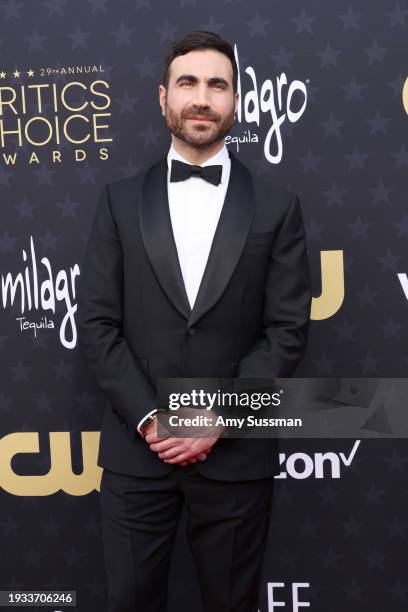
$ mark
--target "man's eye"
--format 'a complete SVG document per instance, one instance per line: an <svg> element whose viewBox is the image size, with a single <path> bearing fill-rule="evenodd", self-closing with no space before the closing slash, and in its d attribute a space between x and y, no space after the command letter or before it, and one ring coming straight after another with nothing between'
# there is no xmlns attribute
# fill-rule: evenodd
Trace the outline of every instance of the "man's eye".
<svg viewBox="0 0 408 612"><path fill-rule="evenodd" d="M188 86L193 84L190 82L182 82L181 85L183 86L187 85Z"/></svg>

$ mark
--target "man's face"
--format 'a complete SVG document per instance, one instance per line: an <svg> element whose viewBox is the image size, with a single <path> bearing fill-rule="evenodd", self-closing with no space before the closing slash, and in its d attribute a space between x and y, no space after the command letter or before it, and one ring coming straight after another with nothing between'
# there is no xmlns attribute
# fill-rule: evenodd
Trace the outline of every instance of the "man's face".
<svg viewBox="0 0 408 612"><path fill-rule="evenodd" d="M234 94L232 80L233 75L231 63L227 56L213 49L204 49L190 52L184 55L176 57L170 65L167 92L164 86L160 84L160 104L164 110L167 126L174 136L194 147L201 148L212 144L222 139L230 130L234 122L234 115L238 102L238 93Z"/></svg>

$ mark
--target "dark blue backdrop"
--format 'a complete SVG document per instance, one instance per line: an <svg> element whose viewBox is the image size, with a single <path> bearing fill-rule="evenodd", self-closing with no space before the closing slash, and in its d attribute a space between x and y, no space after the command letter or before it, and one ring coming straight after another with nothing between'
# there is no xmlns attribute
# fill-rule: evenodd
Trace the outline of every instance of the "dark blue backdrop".
<svg viewBox="0 0 408 612"><path fill-rule="evenodd" d="M301 376L403 377L407 370L407 297L402 289L408 272L406 191L408 118L401 97L407 70L408 7L405 1L302 2L238 1L68 0L2 0L0 53L0 189L2 213L0 236L1 309L0 350L2 373L0 395L0 589L76 589L80 611L104 610L105 590L98 493L100 474L94 464L104 400L76 349L75 284L99 191L106 182L131 175L166 154L170 140L158 103L161 64L167 45L175 38L195 28L215 31L235 44L240 68L241 110L228 145L257 176L281 181L299 192L307 228L314 283L313 321L308 352L297 374ZM274 610L266 601L268 587L291 611L294 583L302 583L298 597L317 612L406 610L407 601L406 556L407 521L406 448L405 440L299 440L282 442L282 474L276 481L276 495L264 568L261 612ZM171 578L171 612L199 610L196 577L183 534L177 542ZM315 466L306 478L301 477L306 462ZM280 105L278 78L283 84ZM329 452L321 472L323 452Z"/></svg>

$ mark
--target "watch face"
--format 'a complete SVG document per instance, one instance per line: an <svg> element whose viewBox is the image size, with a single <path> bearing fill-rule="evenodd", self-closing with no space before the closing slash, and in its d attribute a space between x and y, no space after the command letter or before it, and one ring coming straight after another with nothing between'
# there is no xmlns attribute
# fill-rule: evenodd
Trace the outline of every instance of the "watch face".
<svg viewBox="0 0 408 612"><path fill-rule="evenodd" d="M141 428L143 433L144 432L145 432L153 421L155 419L152 417L148 417L148 418L144 423Z"/></svg>

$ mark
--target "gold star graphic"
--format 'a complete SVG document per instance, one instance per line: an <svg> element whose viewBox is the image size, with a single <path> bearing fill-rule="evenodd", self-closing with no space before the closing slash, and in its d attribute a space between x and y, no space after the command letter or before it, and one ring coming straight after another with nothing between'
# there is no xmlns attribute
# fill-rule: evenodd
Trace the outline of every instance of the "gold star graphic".
<svg viewBox="0 0 408 612"><path fill-rule="evenodd" d="M27 75L30 77L33 77L34 75L34 71L31 69L27 71Z"/></svg>
<svg viewBox="0 0 408 612"><path fill-rule="evenodd" d="M0 78L3 79L5 78L7 73L6 73L3 71L1 71L0 74Z"/></svg>
<svg viewBox="0 0 408 612"><path fill-rule="evenodd" d="M20 72L16 69L14 73L13 74L14 77L16 78L20 77Z"/></svg>

